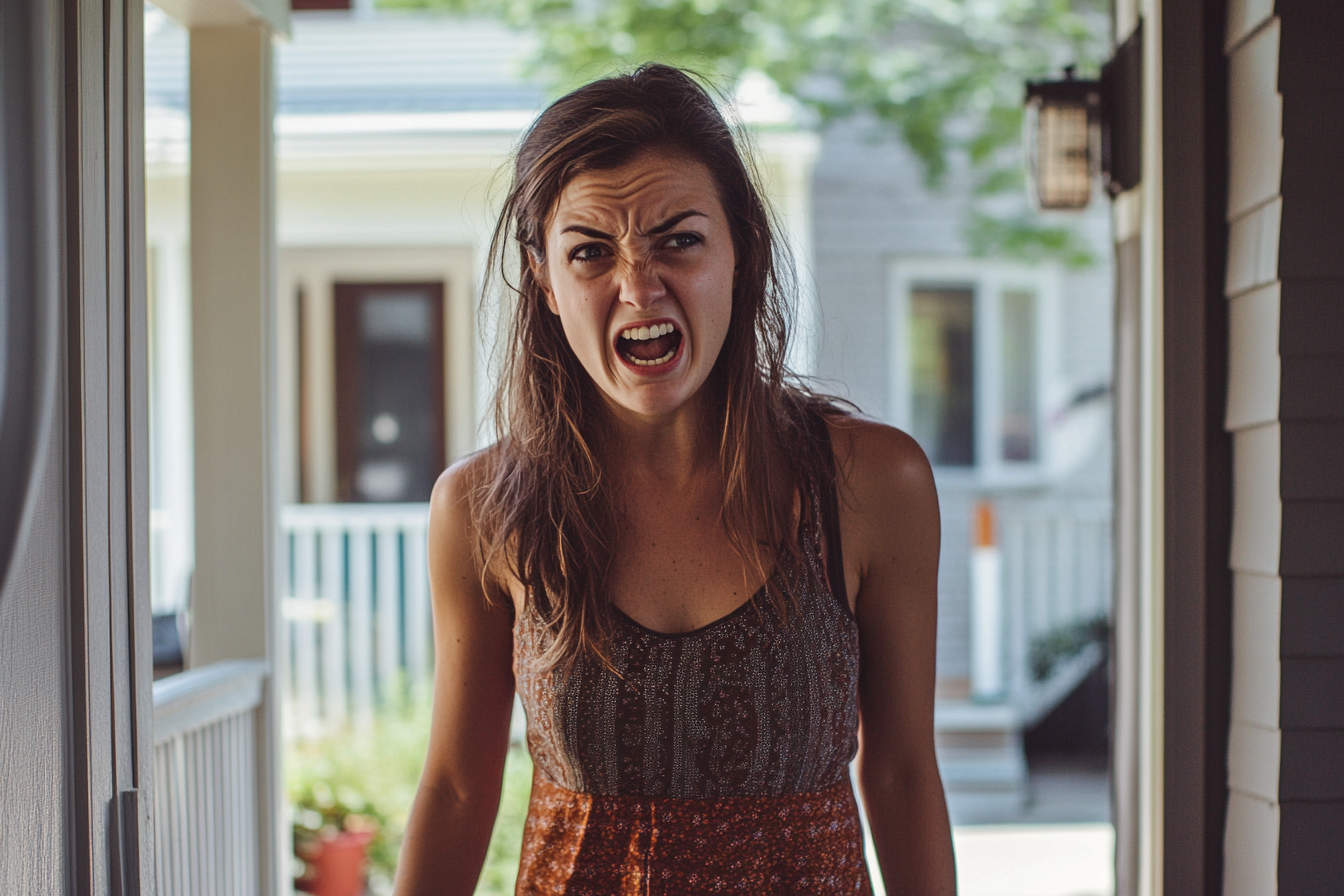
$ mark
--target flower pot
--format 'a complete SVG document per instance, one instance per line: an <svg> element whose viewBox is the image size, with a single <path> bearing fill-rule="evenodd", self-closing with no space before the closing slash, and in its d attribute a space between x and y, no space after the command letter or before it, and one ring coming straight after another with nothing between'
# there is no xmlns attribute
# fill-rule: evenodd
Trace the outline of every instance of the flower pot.
<svg viewBox="0 0 1344 896"><path fill-rule="evenodd" d="M296 842L295 853L308 865L305 874L295 880L295 889L319 896L363 896L366 890L367 848L374 836L374 831L339 831L322 833L317 836Z"/></svg>

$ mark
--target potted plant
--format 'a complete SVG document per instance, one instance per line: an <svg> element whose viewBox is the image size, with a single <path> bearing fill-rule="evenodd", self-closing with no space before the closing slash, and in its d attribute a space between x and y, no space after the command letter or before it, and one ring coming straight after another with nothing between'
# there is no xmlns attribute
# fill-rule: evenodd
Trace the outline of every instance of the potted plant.
<svg viewBox="0 0 1344 896"><path fill-rule="evenodd" d="M368 852L383 827L374 808L367 799L348 788L334 788L329 782L309 780L290 794L294 810L294 852L303 864L303 872L294 882L297 890L320 896L363 896L367 889Z"/></svg>

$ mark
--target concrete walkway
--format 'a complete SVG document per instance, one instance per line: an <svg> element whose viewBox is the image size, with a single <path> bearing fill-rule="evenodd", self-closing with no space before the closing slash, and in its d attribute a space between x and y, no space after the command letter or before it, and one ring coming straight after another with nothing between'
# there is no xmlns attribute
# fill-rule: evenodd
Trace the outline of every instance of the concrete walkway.
<svg viewBox="0 0 1344 896"><path fill-rule="evenodd" d="M959 896L1114 896L1114 830L1110 822L1109 788L1104 760L1066 759L1032 763L1030 784L1024 798L1010 798L1005 794L949 793L957 867ZM877 864L870 845L868 859L876 879ZM877 896L885 894L879 879L873 883Z"/></svg>
<svg viewBox="0 0 1344 896"><path fill-rule="evenodd" d="M959 896L1114 896L1114 831L1109 823L995 826L957 826L953 833L957 864Z"/></svg>

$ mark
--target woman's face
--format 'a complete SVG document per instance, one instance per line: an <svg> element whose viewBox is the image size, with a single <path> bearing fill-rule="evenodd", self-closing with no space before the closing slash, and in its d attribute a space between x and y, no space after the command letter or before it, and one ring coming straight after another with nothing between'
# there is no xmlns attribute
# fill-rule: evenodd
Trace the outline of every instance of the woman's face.
<svg viewBox="0 0 1344 896"><path fill-rule="evenodd" d="M551 312L558 314L569 344L592 379L613 405L646 417L660 417L680 409L705 383L726 337L731 312L735 262L732 236L712 178L703 163L648 151L622 167L579 174L561 192L545 230L546 261L540 273Z"/></svg>

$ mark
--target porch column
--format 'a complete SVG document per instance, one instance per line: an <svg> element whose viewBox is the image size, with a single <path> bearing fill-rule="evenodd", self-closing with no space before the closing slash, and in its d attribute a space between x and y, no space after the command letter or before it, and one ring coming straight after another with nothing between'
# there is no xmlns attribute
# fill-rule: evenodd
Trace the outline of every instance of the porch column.
<svg viewBox="0 0 1344 896"><path fill-rule="evenodd" d="M269 658L275 523L272 445L275 389L271 343L274 326L274 216L271 31L263 23L191 29L190 41L191 163L190 167L196 523L196 561L192 600L191 665L199 666L223 659Z"/></svg>
<svg viewBox="0 0 1344 896"><path fill-rule="evenodd" d="M275 296L275 168L273 138L273 25L256 17L237 22L192 24L190 35L190 193L193 383L195 458L195 570L192 590L189 665L197 667L224 660L259 659L269 662L257 738L259 894L283 894L288 852L278 821L282 786L280 777L277 675L283 654L277 635L278 540L276 479Z"/></svg>

